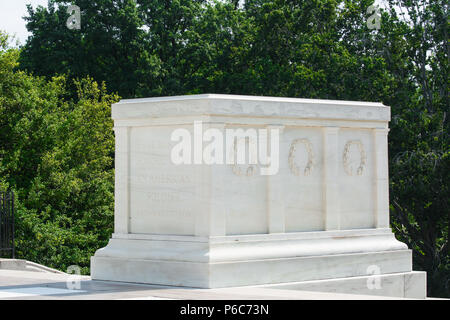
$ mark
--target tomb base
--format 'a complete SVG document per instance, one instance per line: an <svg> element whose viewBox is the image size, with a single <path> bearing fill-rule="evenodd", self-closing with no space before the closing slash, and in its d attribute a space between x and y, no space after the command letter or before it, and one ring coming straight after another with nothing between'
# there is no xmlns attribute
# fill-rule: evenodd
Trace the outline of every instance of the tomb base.
<svg viewBox="0 0 450 320"><path fill-rule="evenodd" d="M353 294L389 297L420 299L426 299L426 272L418 271L410 271L412 272L385 274L375 276L364 276L352 277L324 280L307 281L270 285L266 285L263 287L274 289L306 291L336 293Z"/></svg>
<svg viewBox="0 0 450 320"><path fill-rule="evenodd" d="M389 285L389 290L393 292L404 292L405 282L405 275L411 274L411 252L406 245L396 240L390 228L371 229L252 235L209 237L202 237L132 234L114 234L108 245L96 252L91 261L91 275L93 279L203 288L214 288L273 284L305 290L320 289L322 280L345 279L345 288L354 287L349 293L363 293L370 289L362 284L367 276L382 276ZM336 290L340 287L344 288L339 282L322 282L324 289ZM421 277L413 274L415 282L416 291L424 292L425 288L420 289Z"/></svg>

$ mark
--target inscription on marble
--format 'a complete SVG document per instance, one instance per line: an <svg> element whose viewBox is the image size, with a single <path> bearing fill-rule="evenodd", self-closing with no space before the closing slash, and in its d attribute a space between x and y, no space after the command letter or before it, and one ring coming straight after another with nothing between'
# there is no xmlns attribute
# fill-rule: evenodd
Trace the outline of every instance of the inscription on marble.
<svg viewBox="0 0 450 320"><path fill-rule="evenodd" d="M192 177L188 175L182 174L159 174L157 175L138 175L130 177L130 182L133 182L141 184L175 184L175 185L188 183L192 183Z"/></svg>
<svg viewBox="0 0 450 320"><path fill-rule="evenodd" d="M179 194L174 192L169 191L167 192L151 192L147 193L147 198L152 201L158 202L175 201L180 200L180 198Z"/></svg>
<svg viewBox="0 0 450 320"><path fill-rule="evenodd" d="M150 216L161 217L180 218L189 218L193 216L193 214L191 211L182 209L163 209L159 210L141 210L138 212L140 216Z"/></svg>

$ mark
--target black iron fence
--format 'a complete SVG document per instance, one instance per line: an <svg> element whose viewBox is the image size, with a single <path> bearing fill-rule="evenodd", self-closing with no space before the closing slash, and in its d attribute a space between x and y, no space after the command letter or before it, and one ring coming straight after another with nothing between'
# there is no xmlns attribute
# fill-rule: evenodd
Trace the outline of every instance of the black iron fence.
<svg viewBox="0 0 450 320"><path fill-rule="evenodd" d="M0 257L8 257L13 258L15 257L14 236L14 195L12 191L4 192L0 191Z"/></svg>

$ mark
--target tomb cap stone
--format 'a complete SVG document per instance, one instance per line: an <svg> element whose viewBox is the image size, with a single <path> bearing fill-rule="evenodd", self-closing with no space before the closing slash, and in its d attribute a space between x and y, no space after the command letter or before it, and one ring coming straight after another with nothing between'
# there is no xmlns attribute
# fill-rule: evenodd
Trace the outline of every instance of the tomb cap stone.
<svg viewBox="0 0 450 320"><path fill-rule="evenodd" d="M162 97L135 99L124 99L112 106L112 116L113 120L154 118L183 116L206 115L233 116L271 117L275 118L324 119L370 121L390 121L390 108L378 102L367 102L336 100L293 98L219 94L203 94L197 95Z"/></svg>

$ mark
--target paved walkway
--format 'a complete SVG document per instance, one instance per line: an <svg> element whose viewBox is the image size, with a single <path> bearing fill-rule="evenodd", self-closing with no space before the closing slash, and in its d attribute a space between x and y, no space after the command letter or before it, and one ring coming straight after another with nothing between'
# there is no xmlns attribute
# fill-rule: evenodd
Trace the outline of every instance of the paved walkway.
<svg viewBox="0 0 450 320"><path fill-rule="evenodd" d="M77 286L67 274L59 274L39 272L10 270L0 270L0 299L34 299L76 299L84 300L88 299L125 300L170 300L174 299L199 300L315 300L344 300L353 299L360 300L397 299L399 298L379 297L373 296L329 293L285 290L260 287L249 287L213 289L203 289L149 285L136 284L117 282L92 280L87 276L81 276L79 289L69 289Z"/></svg>

